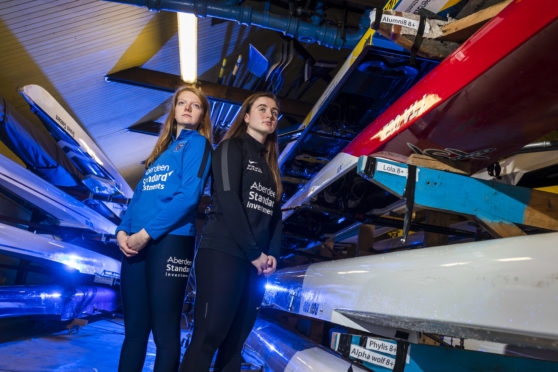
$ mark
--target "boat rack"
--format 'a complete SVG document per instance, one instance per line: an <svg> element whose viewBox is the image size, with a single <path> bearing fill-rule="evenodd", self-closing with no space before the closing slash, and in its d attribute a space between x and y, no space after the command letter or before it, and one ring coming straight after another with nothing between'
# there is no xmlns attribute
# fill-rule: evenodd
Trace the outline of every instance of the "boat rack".
<svg viewBox="0 0 558 372"><path fill-rule="evenodd" d="M444 59L418 75L416 83L402 91L399 98L369 117L369 121L355 137L342 139L323 130L331 109L352 103L342 95L354 88L354 77L374 64L365 56L373 50L373 38L366 33L303 123L280 155L281 165L295 171L300 164L299 173L285 175L292 185L282 212L289 253L283 261L305 263L279 270L269 278L263 305L270 309L342 329L331 337L331 348L343 356L362 362L383 361L364 366L378 370L416 371L427 369L426 355L442 364L451 362L444 355L450 352L464 371L476 368L516 370L558 370L558 329L553 315L558 311L555 253L558 232L558 196L554 193L516 185L499 178L496 164L557 127L552 107L557 98L556 77L550 72L558 62L558 53L548 48L558 39L558 7L547 2L536 5L528 2L501 3L496 16ZM319 137L332 143L328 155L312 153ZM534 21L523 27L515 27L527 14ZM396 345L391 354L382 351L390 345ZM491 176L477 176L488 168Z"/></svg>

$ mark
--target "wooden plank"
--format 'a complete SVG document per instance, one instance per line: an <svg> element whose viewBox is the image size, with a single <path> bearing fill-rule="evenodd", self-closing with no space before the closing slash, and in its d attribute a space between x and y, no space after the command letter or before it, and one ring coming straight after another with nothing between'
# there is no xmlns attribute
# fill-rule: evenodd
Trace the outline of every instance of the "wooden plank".
<svg viewBox="0 0 558 372"><path fill-rule="evenodd" d="M357 247L358 251L361 255L365 255L369 252L373 251L373 247L375 232L375 226L371 224L361 224L359 227L357 243Z"/></svg>
<svg viewBox="0 0 558 372"><path fill-rule="evenodd" d="M425 208L464 214L475 216L484 221L495 234L502 236L515 236L523 233L513 223L551 230L558 230L558 195L518 186L509 185L493 181L487 181L461 175L423 167L419 167L415 191L415 204ZM404 195L407 177L407 164L394 162L386 159L376 158L373 173L367 175L367 179L398 196Z"/></svg>
<svg viewBox="0 0 558 372"><path fill-rule="evenodd" d="M460 44L450 41L424 38L417 52L417 55L425 58L441 60L451 54L454 50L458 48ZM394 42L405 49L410 51L414 44L414 35L405 35L403 34L400 26L383 23L381 24L377 31L378 33Z"/></svg>
<svg viewBox="0 0 558 372"><path fill-rule="evenodd" d="M478 218L479 221L494 238L500 238L526 235L526 233L513 223L498 222L486 220L487 219Z"/></svg>
<svg viewBox="0 0 558 372"><path fill-rule="evenodd" d="M508 5L513 1L511 0L506 0L502 2L474 13L461 19L452 22L447 25L442 27L443 36L442 36L437 39L447 41L462 42L466 40L475 32L487 22L494 17Z"/></svg>
<svg viewBox="0 0 558 372"><path fill-rule="evenodd" d="M428 210L426 213L426 223L429 224L439 226L449 227L452 221L449 217L448 214L433 210ZM425 234L424 243L425 247L429 247L447 245L449 241L448 235L428 232Z"/></svg>
<svg viewBox="0 0 558 372"><path fill-rule="evenodd" d="M470 172L467 168L467 164L460 162L456 162L456 161L436 159L427 155L413 154L408 157L407 164L432 169L466 175L470 174Z"/></svg>
<svg viewBox="0 0 558 372"><path fill-rule="evenodd" d="M551 230L558 231L558 196L557 194L536 190L532 190L530 199L524 213L524 224L544 228Z"/></svg>
<svg viewBox="0 0 558 372"><path fill-rule="evenodd" d="M453 52L462 43L487 22L495 16L513 0L506 0L502 2L469 15L461 19L445 24L439 21L428 19L429 27L429 32L424 34L424 38L417 52L419 56L432 59L443 59ZM390 40L410 51L413 47L416 33L416 29L405 27L399 25L381 22L377 32ZM419 16L414 14L394 11L385 11L385 15L391 15L413 20L418 22Z"/></svg>

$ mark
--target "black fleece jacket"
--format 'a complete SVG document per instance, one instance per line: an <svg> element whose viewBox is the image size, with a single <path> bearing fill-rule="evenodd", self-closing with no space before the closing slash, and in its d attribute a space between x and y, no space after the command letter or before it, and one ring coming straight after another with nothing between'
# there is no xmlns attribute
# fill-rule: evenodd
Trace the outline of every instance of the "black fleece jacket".
<svg viewBox="0 0 558 372"><path fill-rule="evenodd" d="M265 160L265 146L245 133L244 135L223 141L217 148L212 156L213 191L212 212L203 232L200 249L216 249L252 261L259 257L262 252L278 258L280 251L282 222L281 218L280 203L276 199L276 187L272 173Z"/></svg>

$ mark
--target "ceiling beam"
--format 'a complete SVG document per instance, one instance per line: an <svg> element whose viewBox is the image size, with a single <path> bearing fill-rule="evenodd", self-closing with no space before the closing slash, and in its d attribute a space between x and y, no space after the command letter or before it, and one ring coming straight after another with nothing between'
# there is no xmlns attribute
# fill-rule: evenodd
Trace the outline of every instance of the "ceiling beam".
<svg viewBox="0 0 558 372"><path fill-rule="evenodd" d="M161 131L162 123L157 122L149 120L151 121L136 123L126 129L130 131L138 133L158 136L159 135Z"/></svg>
<svg viewBox="0 0 558 372"><path fill-rule="evenodd" d="M105 75L107 81L124 83L154 89L173 92L179 87L185 84L178 75L171 74L137 67L131 68ZM231 103L241 104L246 98L255 92L239 88L198 80L197 84L201 87L204 93L210 98ZM310 112L312 105L295 100L285 99L280 99L281 112L286 115L302 119Z"/></svg>

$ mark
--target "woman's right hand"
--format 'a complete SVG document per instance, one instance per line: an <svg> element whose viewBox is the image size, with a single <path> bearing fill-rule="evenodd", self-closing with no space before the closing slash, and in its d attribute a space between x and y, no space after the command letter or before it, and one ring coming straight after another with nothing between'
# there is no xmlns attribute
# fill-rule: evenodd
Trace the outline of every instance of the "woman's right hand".
<svg viewBox="0 0 558 372"><path fill-rule="evenodd" d="M250 262L254 265L258 271L258 275L261 275L263 271L267 269L268 263L267 265L268 260L268 256L262 252L260 256L256 259Z"/></svg>
<svg viewBox="0 0 558 372"><path fill-rule="evenodd" d="M267 258L267 267L263 272L266 278L268 277L276 271L277 265L277 261L275 257L270 255L268 255Z"/></svg>
<svg viewBox="0 0 558 372"><path fill-rule="evenodd" d="M117 241L120 249L125 256L129 258L135 256L138 252L133 250L129 247L127 242L128 238L128 234L124 231L120 230L117 234Z"/></svg>

